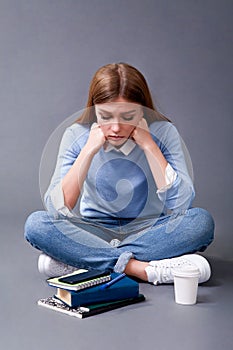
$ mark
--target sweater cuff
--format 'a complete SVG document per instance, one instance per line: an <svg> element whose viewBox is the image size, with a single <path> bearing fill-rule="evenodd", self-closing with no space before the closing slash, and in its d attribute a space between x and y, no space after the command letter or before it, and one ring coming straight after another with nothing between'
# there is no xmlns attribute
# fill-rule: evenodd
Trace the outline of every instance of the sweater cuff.
<svg viewBox="0 0 233 350"><path fill-rule="evenodd" d="M177 173L175 171L171 166L169 163L168 163L165 170L165 177L166 185L161 188L155 192L158 193L156 194L162 193L166 191L170 188L171 188L177 177Z"/></svg>
<svg viewBox="0 0 233 350"><path fill-rule="evenodd" d="M61 182L59 182L53 189L50 193L50 197L53 205L56 210L57 211L61 214L68 217L74 217L74 215L65 205L64 200L64 196Z"/></svg>

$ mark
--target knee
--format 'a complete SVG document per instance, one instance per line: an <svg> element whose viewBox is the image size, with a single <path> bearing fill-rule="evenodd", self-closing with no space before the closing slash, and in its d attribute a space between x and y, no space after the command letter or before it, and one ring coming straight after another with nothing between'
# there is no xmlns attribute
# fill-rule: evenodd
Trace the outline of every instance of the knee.
<svg viewBox="0 0 233 350"><path fill-rule="evenodd" d="M43 230L42 226L45 219L45 216L47 216L47 213L43 211L38 211L31 214L30 214L25 223L24 232L24 238L33 246L37 248L36 241L37 243L38 237Z"/></svg>
<svg viewBox="0 0 233 350"><path fill-rule="evenodd" d="M212 216L207 210L200 208L194 208L194 209L196 212L197 217L196 224L196 228L199 229L201 235L203 240L205 241L206 245L208 245L213 241L214 237L214 231L215 225L214 220Z"/></svg>

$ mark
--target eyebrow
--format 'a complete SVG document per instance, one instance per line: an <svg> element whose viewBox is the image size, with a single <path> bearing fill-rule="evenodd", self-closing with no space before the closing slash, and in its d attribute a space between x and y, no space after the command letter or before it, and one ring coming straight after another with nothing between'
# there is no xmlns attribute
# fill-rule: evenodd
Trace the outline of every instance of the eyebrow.
<svg viewBox="0 0 233 350"><path fill-rule="evenodd" d="M122 114L130 114L136 112L136 109L128 111L125 112L120 113ZM102 109L99 109L100 112L110 114L110 115L113 113Z"/></svg>

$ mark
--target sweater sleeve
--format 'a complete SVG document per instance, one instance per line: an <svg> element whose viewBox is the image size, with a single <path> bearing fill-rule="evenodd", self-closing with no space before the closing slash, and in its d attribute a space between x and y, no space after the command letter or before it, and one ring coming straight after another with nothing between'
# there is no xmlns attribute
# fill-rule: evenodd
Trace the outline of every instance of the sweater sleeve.
<svg viewBox="0 0 233 350"><path fill-rule="evenodd" d="M169 123L164 123L165 127L161 127L157 135L155 135L155 140L160 148L162 152L168 163L174 172L170 171L173 175L173 180L169 186L161 191L157 191L157 194L160 200L164 205L168 209L175 213L179 213L184 211L190 207L194 198L195 194L193 183L189 173L193 171L187 167L191 165L188 153L182 140L177 130L173 124Z"/></svg>
<svg viewBox="0 0 233 350"><path fill-rule="evenodd" d="M65 216L72 217L73 215L71 211L65 206L64 201L64 197L61 184L61 181L67 173L75 161L79 154L81 149L76 135L75 134L72 127L68 127L64 133L60 144L55 170L53 175L49 186L44 196L44 202L47 210L49 214L53 216L54 218L58 218L61 214Z"/></svg>

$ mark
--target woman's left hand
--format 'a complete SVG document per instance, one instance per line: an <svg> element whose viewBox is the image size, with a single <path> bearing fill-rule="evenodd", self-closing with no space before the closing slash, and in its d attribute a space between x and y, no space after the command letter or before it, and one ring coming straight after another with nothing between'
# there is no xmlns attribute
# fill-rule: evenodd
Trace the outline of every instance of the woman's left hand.
<svg viewBox="0 0 233 350"><path fill-rule="evenodd" d="M149 128L147 122L144 118L142 118L134 130L131 135L131 138L135 141L138 146L144 150L154 142L151 136Z"/></svg>

